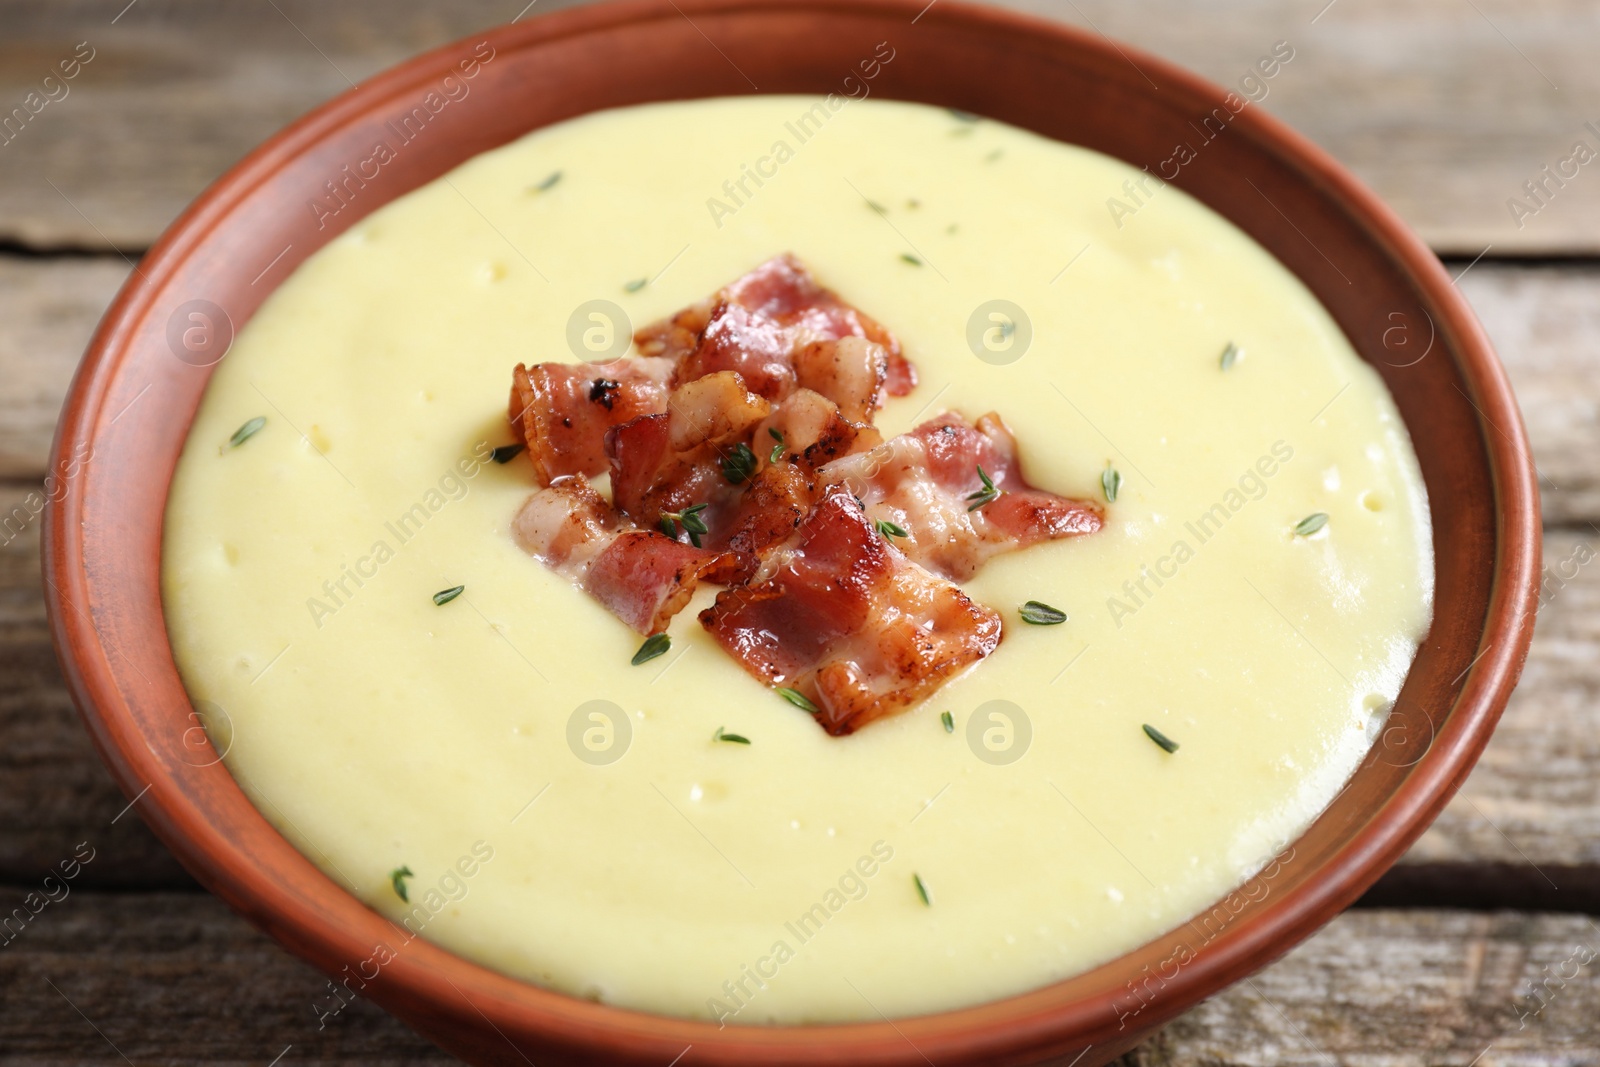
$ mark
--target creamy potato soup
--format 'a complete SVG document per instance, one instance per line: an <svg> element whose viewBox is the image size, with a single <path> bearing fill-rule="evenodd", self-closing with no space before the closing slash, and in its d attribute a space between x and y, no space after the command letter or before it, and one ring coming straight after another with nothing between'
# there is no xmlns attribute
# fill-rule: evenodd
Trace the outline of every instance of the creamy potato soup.
<svg viewBox="0 0 1600 1067"><path fill-rule="evenodd" d="M242 330L212 379L178 468L166 516L163 595L177 663L226 765L267 818L330 877L408 932L374 949L373 970L419 936L512 976L611 1005L741 1024L828 1022L932 1012L1018 993L1082 971L1187 922L1215 932L1218 903L1256 874L1255 897L1294 856L1285 846L1330 802L1367 752L1431 619L1432 559L1426 499L1410 443L1389 396L1310 293L1265 251L1208 208L1121 162L973 116L892 102L750 96L601 112L527 135L372 213L303 263ZM993 557L958 587L1004 626L998 646L914 705L839 737L749 672L696 620L720 589L704 583L668 625L668 651L633 665L643 636L522 549L512 524L539 484L507 421L507 389L514 365L627 357L630 336L785 252L896 336L919 381L875 414L886 438L946 413L1003 418L1031 485L1096 506L1104 528ZM1029 600L1067 616L1025 621Z"/></svg>

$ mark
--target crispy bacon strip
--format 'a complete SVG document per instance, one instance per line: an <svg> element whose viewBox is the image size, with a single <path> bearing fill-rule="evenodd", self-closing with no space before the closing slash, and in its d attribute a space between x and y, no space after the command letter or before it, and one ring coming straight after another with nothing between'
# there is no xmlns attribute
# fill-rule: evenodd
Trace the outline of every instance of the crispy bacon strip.
<svg viewBox="0 0 1600 1067"><path fill-rule="evenodd" d="M794 687L819 707L818 719L831 735L846 735L874 720L903 711L997 648L1003 632L999 614L970 600L957 586L922 569L879 535L847 488L830 488L785 543L771 552L748 584L724 590L700 616L701 623L748 672L769 685Z"/></svg>
<svg viewBox="0 0 1600 1067"><path fill-rule="evenodd" d="M891 521L907 531L906 538L896 538L897 546L921 565L956 582L970 578L990 557L1044 541L1096 532L1103 525L1103 513L1096 503L1062 497L1030 486L1021 473L1014 436L995 413L982 416L975 426L953 411L929 421L875 449L831 462L818 472L821 484L846 486L865 503L870 518ZM967 496L983 487L976 469L982 466L1001 495L974 511Z"/></svg>
<svg viewBox="0 0 1600 1067"><path fill-rule="evenodd" d="M514 371L509 414L513 431L526 444L540 485L548 485L560 477L577 474L592 476L608 469L604 443L606 430L641 416L665 411L673 367L660 361L624 358L604 363L541 363L530 368L520 363Z"/></svg>
<svg viewBox="0 0 1600 1067"><path fill-rule="evenodd" d="M721 510L736 503L742 482L729 481L722 462L746 444L754 427L771 413L770 403L746 389L739 374L726 370L691 381L671 391L665 414L645 416L612 429L606 437L615 507L643 526L655 526L665 511L678 512L698 504L708 504L706 521L713 524Z"/></svg>
<svg viewBox="0 0 1600 1067"><path fill-rule="evenodd" d="M820 286L795 256L785 253L762 264L710 297L637 332L634 339L641 355L666 357L677 365L680 383L719 370L739 370L752 390L774 401L782 398L796 386L796 355L810 343L861 337L883 348L884 355L883 387L892 396L906 396L917 383L916 373L893 334L868 316L843 302L834 292ZM848 411L851 403L819 388Z"/></svg>
<svg viewBox="0 0 1600 1067"><path fill-rule="evenodd" d="M772 412L755 430L752 447L764 464L770 463L774 448L781 442L780 462L799 463L812 470L842 456L874 447L882 442L881 434L870 424L849 419L832 400L817 392L802 388L793 393L774 408Z"/></svg>
<svg viewBox="0 0 1600 1067"><path fill-rule="evenodd" d="M637 632L647 635L665 630L672 616L687 604L700 580L726 580L738 561L730 554L698 549L672 540L659 533L630 528L581 476L558 481L532 495L513 521L513 536L522 548L595 599Z"/></svg>
<svg viewBox="0 0 1600 1067"><path fill-rule="evenodd" d="M734 372L719 372L675 390L668 415L647 417L619 428L612 433L612 482L618 506L641 523L655 522L663 511L680 512L696 503L708 504L701 517L709 529L703 543L712 548L725 548L740 555L743 575L753 572L763 551L789 536L817 499L816 468L835 458L882 441L875 428L845 419L832 401L805 388L792 393L751 430L748 422L766 403L743 389ZM722 459L747 438L760 473L743 486L729 482L722 468Z"/></svg>

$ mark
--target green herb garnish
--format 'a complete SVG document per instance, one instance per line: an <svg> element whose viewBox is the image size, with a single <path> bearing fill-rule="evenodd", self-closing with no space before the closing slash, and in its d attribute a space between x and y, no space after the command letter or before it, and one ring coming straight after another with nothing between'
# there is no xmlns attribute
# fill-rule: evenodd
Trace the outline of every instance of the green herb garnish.
<svg viewBox="0 0 1600 1067"><path fill-rule="evenodd" d="M409 902L408 889L404 879L414 877L414 874L408 866L404 866L393 869L390 874L390 879L392 887L397 896L404 902Z"/></svg>
<svg viewBox="0 0 1600 1067"><path fill-rule="evenodd" d="M757 458L747 444L739 442L720 461L721 470L725 478L732 484L742 484L752 476L757 466Z"/></svg>
<svg viewBox="0 0 1600 1067"><path fill-rule="evenodd" d="M819 710L815 704L797 690L787 687L779 687L775 690L781 697L797 707L813 715L819 714Z"/></svg>
<svg viewBox="0 0 1600 1067"><path fill-rule="evenodd" d="M902 253L899 258L908 264L919 267L923 265L923 261L916 256L909 253Z"/></svg>
<svg viewBox="0 0 1600 1067"><path fill-rule="evenodd" d="M1101 475L1101 484L1105 498L1108 503L1115 502L1118 496L1122 482L1122 475L1109 463Z"/></svg>
<svg viewBox="0 0 1600 1067"><path fill-rule="evenodd" d="M441 606L452 601L461 595L464 591L464 585L459 585L435 593L432 598L435 605Z"/></svg>
<svg viewBox="0 0 1600 1067"><path fill-rule="evenodd" d="M868 199L866 202L867 206L874 212L880 215L886 215L888 210L885 206L875 201Z"/></svg>
<svg viewBox="0 0 1600 1067"><path fill-rule="evenodd" d="M624 291L630 293L637 292L648 284L648 278L642 277L626 282L623 286Z"/></svg>
<svg viewBox="0 0 1600 1067"><path fill-rule="evenodd" d="M563 176L563 172L557 169L540 182L533 186L533 189L539 192L547 191L559 182Z"/></svg>
<svg viewBox="0 0 1600 1067"><path fill-rule="evenodd" d="M780 460L785 450L785 438L781 431L773 427L768 427L768 433L776 442L769 456L769 464L775 464Z"/></svg>
<svg viewBox="0 0 1600 1067"><path fill-rule="evenodd" d="M229 447L238 447L258 432L265 426L267 421L264 416L257 416L247 421L236 430L229 440Z"/></svg>
<svg viewBox="0 0 1600 1067"><path fill-rule="evenodd" d="M525 442L515 442L515 443L499 446L493 449L491 453L491 460L497 464L505 464L526 450L527 446Z"/></svg>
<svg viewBox="0 0 1600 1067"><path fill-rule="evenodd" d="M733 743L747 745L751 744L750 740L742 735L725 732L724 728L719 726L713 736L713 741Z"/></svg>
<svg viewBox="0 0 1600 1067"><path fill-rule="evenodd" d="M918 894L925 906L931 906L931 896L926 885L917 873L913 873L913 879L916 890Z"/></svg>
<svg viewBox="0 0 1600 1067"><path fill-rule="evenodd" d="M908 532L902 527L891 521L879 519L875 521L874 525L878 533L887 539L898 537L904 538L908 536Z"/></svg>
<svg viewBox="0 0 1600 1067"><path fill-rule="evenodd" d="M1220 370L1227 371L1234 365L1242 354L1241 349L1234 343L1230 342L1221 353L1219 360Z"/></svg>
<svg viewBox="0 0 1600 1067"><path fill-rule="evenodd" d="M969 502L967 510L971 512L979 509L990 503L1001 495L1001 491L994 484L992 480L980 465L976 468L982 487L965 498Z"/></svg>
<svg viewBox="0 0 1600 1067"><path fill-rule="evenodd" d="M668 651L671 645L670 635L664 632L652 635L645 640L631 659L631 664L637 666L649 661L662 655Z"/></svg>
<svg viewBox="0 0 1600 1067"><path fill-rule="evenodd" d="M980 119L979 115L955 108L947 108L948 113L958 121L970 124L977 123Z"/></svg>
<svg viewBox="0 0 1600 1067"><path fill-rule="evenodd" d="M1329 522L1329 515L1324 512L1318 512L1307 516L1294 526L1294 533L1299 536L1308 537L1322 529Z"/></svg>
<svg viewBox="0 0 1600 1067"><path fill-rule="evenodd" d="M702 503L686 508L680 512L663 512L659 524L663 532L672 539L678 539L675 523L680 525L688 535L692 545L697 548L701 547L700 536L710 532L701 514L709 504Z"/></svg>
<svg viewBox="0 0 1600 1067"><path fill-rule="evenodd" d="M1025 622L1035 625L1054 625L1064 623L1068 618L1067 613L1051 606L1035 600L1029 600L1019 610L1019 614Z"/></svg>
<svg viewBox="0 0 1600 1067"><path fill-rule="evenodd" d="M994 162L1001 158L1003 154L1003 149L996 148L986 158L986 162Z"/></svg>
<svg viewBox="0 0 1600 1067"><path fill-rule="evenodd" d="M1179 747L1179 743L1171 739L1154 727L1148 724L1143 724L1142 728L1145 734L1156 744L1168 753L1175 753Z"/></svg>
<svg viewBox="0 0 1600 1067"><path fill-rule="evenodd" d="M947 710L942 712L940 718L946 733L954 733L954 722L952 713Z"/></svg>

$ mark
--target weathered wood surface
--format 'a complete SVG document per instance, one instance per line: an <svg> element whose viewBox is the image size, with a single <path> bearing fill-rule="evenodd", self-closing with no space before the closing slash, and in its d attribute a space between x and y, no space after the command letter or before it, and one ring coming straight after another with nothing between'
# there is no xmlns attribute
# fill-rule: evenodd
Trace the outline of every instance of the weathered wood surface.
<svg viewBox="0 0 1600 1067"><path fill-rule="evenodd" d="M1600 909L1600 700L1600 565L1592 562L1550 591L1524 678L1479 766L1458 795L1408 856L1407 863L1448 867L1431 889L1419 872L1409 884L1420 886L1405 903L1427 902L1438 892L1474 894L1458 899L1484 906L1510 906L1534 891L1542 902L1560 909ZM92 752L60 680L46 630L38 572L35 523L0 550L0 882L38 878L78 841L93 840L106 858L87 875L94 884L163 888L188 880L132 815L111 823L125 803ZM1546 554L1555 569L1590 541L1584 534L1555 530L1546 539ZM0 516L22 502L24 489L0 489Z"/></svg>
<svg viewBox="0 0 1600 1067"><path fill-rule="evenodd" d="M1131 1067L1333 1067L1586 1067L1600 1063L1600 928L1587 916L1371 911L1349 912L1273 967L1194 1009L1125 1059Z"/></svg>
<svg viewBox="0 0 1600 1067"><path fill-rule="evenodd" d="M1600 929L1585 916L1359 911L1347 913L1283 960L1185 1015L1123 1061L1129 1067L1324 1067L1330 1063L1356 1067L1587 1067L1600 1064ZM323 977L288 956L212 898L183 893L110 894L76 890L34 915L0 954L0 1064L225 1063L346 1063L420 1064L453 1062L374 1007L357 999L324 1022L317 1010L333 1006Z"/></svg>
<svg viewBox="0 0 1600 1067"><path fill-rule="evenodd" d="M1128 1067L1350 1064L1365 1067L1600 1065L1600 928L1600 884L1600 566L1575 564L1600 542L1600 263L1571 258L1600 254L1600 168L1585 166L1519 227L1506 203L1581 138L1600 150L1600 69L1592 59L1600 12L1579 0L1222 0L1198 10L1180 0L1003 0L1016 7L1125 39L1230 86L1279 39L1296 49L1261 105L1322 144L1371 184L1460 271L1487 249L1458 283L1482 316L1517 386L1542 476L1551 580L1525 677L1477 771L1408 857L1353 911L1266 972L1192 1011L1124 1060ZM320 1031L313 1006L325 983L196 887L131 811L100 765L63 689L44 623L34 518L4 526L42 478L56 415L79 353L129 266L114 250L136 257L198 191L261 140L312 106L408 55L516 16L527 0L285 0L219 5L196 0L0 0L0 122L86 41L94 59L14 137L0 137L0 915L85 842L96 851L64 900L49 905L0 951L0 1064L249 1063L448 1063L448 1059L369 1004L355 1003ZM1497 260L1516 255L1562 256L1565 262L1525 267ZM575 2L535 0L530 16ZM1476 910L1369 910L1390 905Z"/></svg>
<svg viewBox="0 0 1600 1067"><path fill-rule="evenodd" d="M1583 128L1600 117L1600 67L1592 59L1597 14L1584 0L1227 0L1196 9L1183 0L1008 0L1012 6L1102 32L1188 66L1218 83L1234 85L1278 39L1292 43L1296 57L1272 83L1261 105L1320 143L1374 187L1437 248L1471 256L1493 244L1495 254L1600 251L1600 176L1588 165L1550 192L1549 204L1519 226L1506 205L1547 164L1555 166L1581 137L1600 150L1600 136ZM200 0L102 0L41 4L28 0L0 1L0 115L22 104L44 76L86 40L95 53L62 98L45 105L0 152L0 239L42 247L145 248L189 200L230 164L287 122L355 82L414 53L516 16L524 0L480 0L443 4L427 0L213 4ZM566 6L571 0L537 0L530 15ZM106 159L115 158L115 181L106 174Z"/></svg>
<svg viewBox="0 0 1600 1067"><path fill-rule="evenodd" d="M1508 368L1522 406L1542 475L1546 525L1567 525L1593 532L1590 522L1600 523L1600 390L1594 371L1600 363L1600 265L1569 265L1528 267L1483 261L1467 270L1458 283L1478 312ZM0 447L0 480L36 481L45 475L55 420L75 366L101 314L129 269L117 258L41 259L0 255ZM1460 262L1449 269L1458 274L1468 265Z"/></svg>

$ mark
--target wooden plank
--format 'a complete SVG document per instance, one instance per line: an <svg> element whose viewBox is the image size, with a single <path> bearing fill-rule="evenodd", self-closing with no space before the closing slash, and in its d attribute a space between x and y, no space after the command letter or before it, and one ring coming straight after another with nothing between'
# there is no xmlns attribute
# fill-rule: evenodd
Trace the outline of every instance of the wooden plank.
<svg viewBox="0 0 1600 1067"><path fill-rule="evenodd" d="M1532 267L1483 262L1469 269L1459 282L1493 337L1517 389L1544 481L1545 521L1551 525L1574 525L1585 529L1600 518L1600 468L1592 458L1600 453L1600 386L1592 370L1600 356L1600 267L1575 265ZM41 259L0 255L0 358L7 370L0 378L0 480L38 480L44 476L53 427L73 371L99 317L129 269L119 258Z"/></svg>
<svg viewBox="0 0 1600 1067"><path fill-rule="evenodd" d="M331 1063L434 1064L456 1062L371 1004L356 998L325 1021L319 1012L336 1006L323 975L294 959L211 896L201 893L97 893L76 888L77 881L51 888L57 898L12 932L0 958L0 1064L177 1063L266 1064L283 1054L282 1064ZM6 886L0 893L7 910L18 905L33 886ZM100 855L83 868L85 875L108 857Z"/></svg>
<svg viewBox="0 0 1600 1067"><path fill-rule="evenodd" d="M1544 864L1600 867L1600 699L1600 556L1593 533L1548 532L1544 544L1547 578L1534 643L1521 680L1485 753L1458 795L1406 858L1413 863L1503 863L1518 867Z"/></svg>
<svg viewBox="0 0 1600 1067"><path fill-rule="evenodd" d="M1521 405L1539 471L1545 525L1570 525L1595 535L1600 512L1600 432L1600 381L1595 372L1600 363L1600 269L1593 265L1526 267L1481 263L1462 274L1457 285L1473 305L1506 366Z"/></svg>
<svg viewBox="0 0 1600 1067"><path fill-rule="evenodd" d="M1199 8L1178 0L1008 0L1011 6L1102 32L1173 60L1221 84L1235 86L1277 40L1290 41L1296 56L1268 85L1260 104L1330 150L1398 209L1438 249L1472 256L1492 244L1496 254L1600 252L1600 179L1583 166L1519 226L1507 205L1546 164L1557 165L1579 137L1600 150L1600 138L1583 125L1600 117L1600 68L1589 57L1598 16L1583 0L1481 0L1467 5L1451 0L1225 0ZM201 0L144 0L114 19L103 2L43 4L5 0L0 3L0 112L21 105L45 75L86 40L95 54L59 100L45 104L0 151L0 239L36 247L145 248L189 200L247 150L318 103L400 59L512 17L521 3L350 0L335 6L304 0L218 6ZM569 4L571 0L540 0L529 17ZM114 147L115 180L107 180L107 146Z"/></svg>
<svg viewBox="0 0 1600 1067"><path fill-rule="evenodd" d="M47 874L80 843L88 841L99 857L83 871L82 884L101 886L189 886L193 882L133 811L123 814L128 803L101 764L77 716L60 675L47 630L39 566L37 517L17 532L21 517L31 513L26 489L0 487L0 881L33 882Z"/></svg>
<svg viewBox="0 0 1600 1067"><path fill-rule="evenodd" d="M1224 1067L1509 1067L1576 1067L1600 1064L1600 929L1588 916L1360 911L1347 913L1276 965L1191 1011L1126 1059L1130 1067L1173 1067L1202 1064Z"/></svg>
<svg viewBox="0 0 1600 1067"><path fill-rule="evenodd" d="M1487 751L1464 788L1407 857L1406 863L1445 868L1444 885L1485 895L1469 901L1481 905L1519 901L1546 884L1563 892L1549 901L1567 910L1600 906L1600 700L1600 570L1589 537L1570 531L1552 531L1544 547L1552 575L1525 674ZM93 879L129 886L157 887L188 882L175 863L132 815L110 824L125 803L94 755L63 687L46 633L34 522L0 549L0 881L35 878L82 839L102 843L115 860L94 869ZM0 487L0 519L25 500L25 489ZM1417 894L1401 900L1435 899L1425 880Z"/></svg>
<svg viewBox="0 0 1600 1067"><path fill-rule="evenodd" d="M99 318L130 270L120 259L34 259L0 255L0 391L0 479L39 480L45 475L55 424L73 372Z"/></svg>
<svg viewBox="0 0 1600 1067"><path fill-rule="evenodd" d="M1600 1064L1600 929L1585 916L1361 911L1345 914L1280 962L1184 1015L1123 1061L1129 1067L1263 1067L1267 1065L1373 1067L1578 1067ZM267 1063L288 1048L283 1063L452 1063L372 1005L356 999L319 1029L318 1007L331 1007L325 979L283 952L208 895L183 893L113 894L77 891L38 912L0 955L0 1064L118 1062L206 1062ZM8 904L24 890L7 886Z"/></svg>

